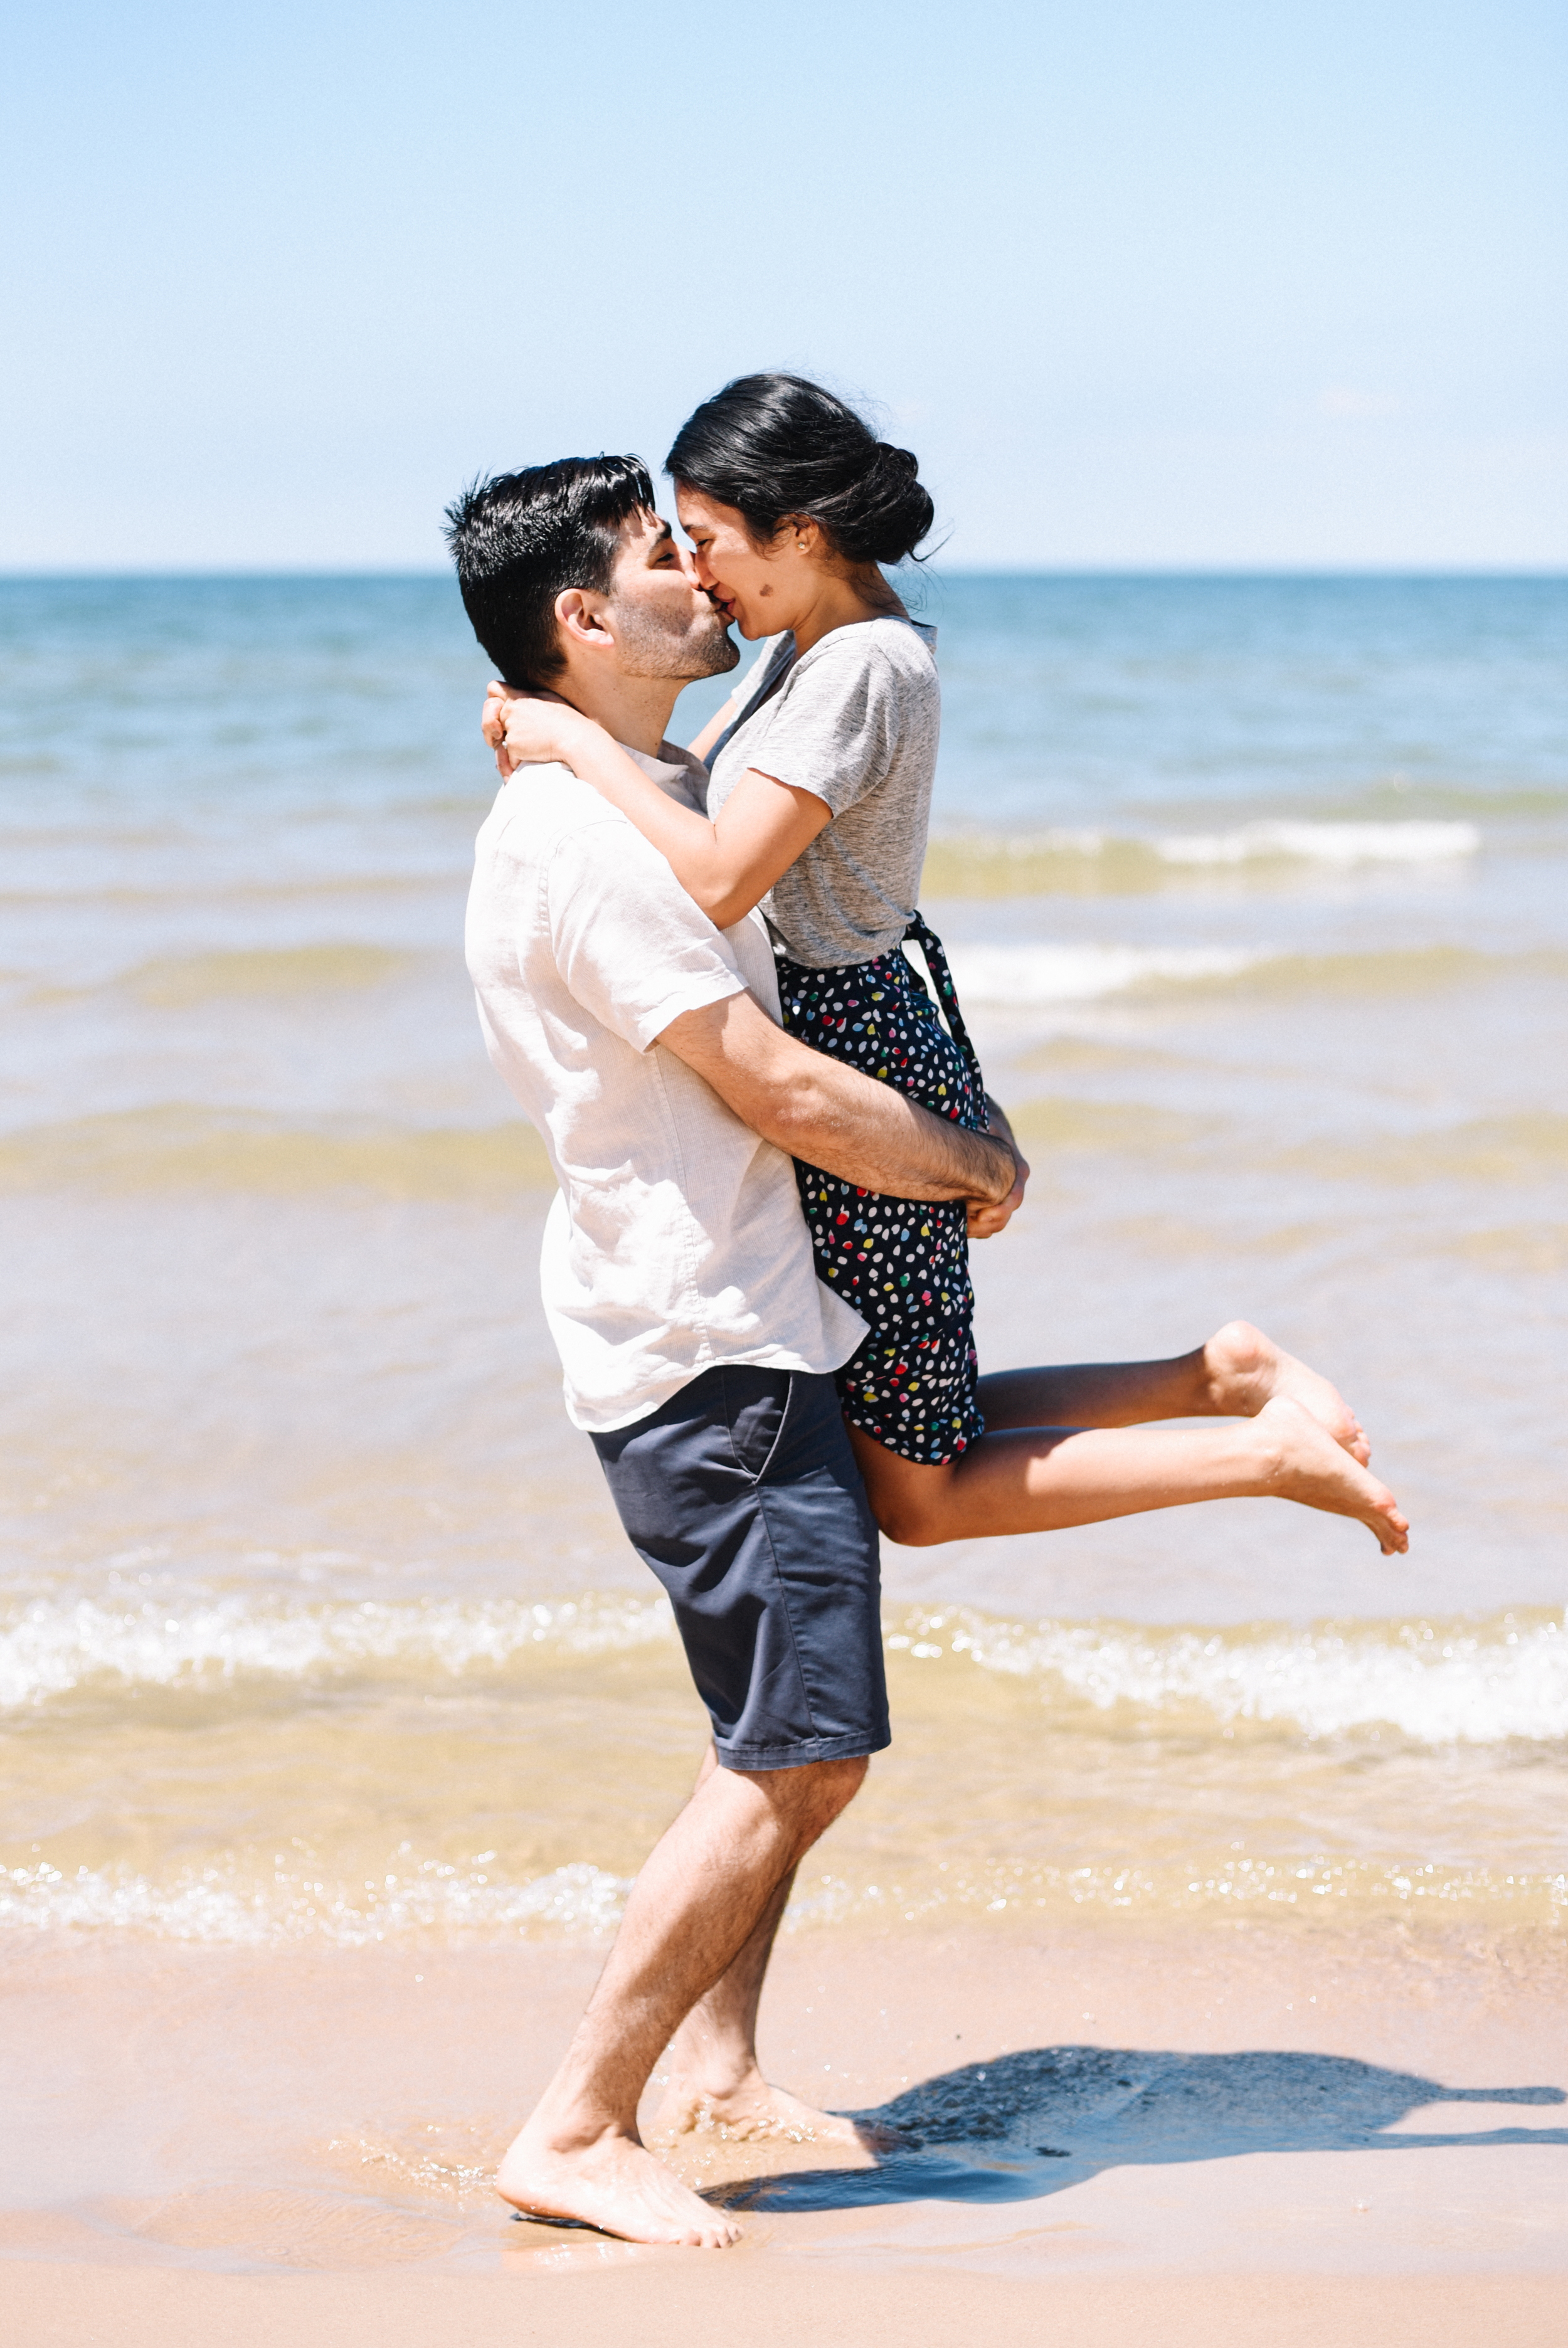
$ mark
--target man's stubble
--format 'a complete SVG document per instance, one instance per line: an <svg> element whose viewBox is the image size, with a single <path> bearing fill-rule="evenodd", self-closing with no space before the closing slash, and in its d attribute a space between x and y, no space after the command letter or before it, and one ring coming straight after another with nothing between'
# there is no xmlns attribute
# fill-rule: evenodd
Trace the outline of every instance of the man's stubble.
<svg viewBox="0 0 1568 2348"><path fill-rule="evenodd" d="M739 664L741 654L719 613L710 609L711 627L701 625L673 629L641 607L628 602L613 607L622 674L631 676L675 678L689 681L727 673Z"/></svg>

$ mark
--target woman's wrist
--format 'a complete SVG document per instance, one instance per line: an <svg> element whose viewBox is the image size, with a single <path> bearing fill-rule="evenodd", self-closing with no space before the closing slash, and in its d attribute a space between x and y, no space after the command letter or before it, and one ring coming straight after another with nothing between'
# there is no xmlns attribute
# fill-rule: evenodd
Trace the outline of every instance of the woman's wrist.
<svg viewBox="0 0 1568 2348"><path fill-rule="evenodd" d="M569 705L541 696L520 696L508 704L509 719L506 735L507 747L531 763L556 763L573 767L575 758L595 737L606 738L601 726Z"/></svg>

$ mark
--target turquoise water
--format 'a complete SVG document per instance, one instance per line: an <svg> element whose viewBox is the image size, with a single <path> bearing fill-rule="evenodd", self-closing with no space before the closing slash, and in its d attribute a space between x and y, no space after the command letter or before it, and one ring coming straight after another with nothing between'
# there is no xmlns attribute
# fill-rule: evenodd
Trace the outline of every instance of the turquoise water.
<svg viewBox="0 0 1568 2348"><path fill-rule="evenodd" d="M945 938L993 1087L1015 1107L1037 1171L1026 1212L975 1261L984 1364L1171 1353L1246 1313L1346 1387L1415 1527L1408 1560L1382 1560L1359 1528L1264 1502L887 1558L890 1638L903 1724L874 1809L811 1912L866 1914L909 1805L953 1805L951 1882L906 1852L911 1916L1026 1880L1044 1900L1295 1899L1286 1881L1556 1899L1568 1701L1561 1400L1568 1354L1568 582L1540 580L951 579L922 582L944 679L944 738L924 905ZM623 1779L634 1752L673 1789L698 1733L667 1633L561 1405L533 1273L547 1180L481 1051L460 956L470 842L494 787L476 724L487 668L445 579L0 582L0 1163L11 1308L0 1343L0 1498L8 1560L0 1673L13 1802L0 1826L14 1919L247 1938L317 1929L315 1898L272 1863L298 1839L323 1879L407 1881L365 1931L603 1923L641 1845L587 1794L484 1830L500 1871L465 1873L491 1747L579 1758L592 1785ZM352 1939L364 1918L342 1887L318 1912ZM675 731L694 735L722 686L688 695Z"/></svg>

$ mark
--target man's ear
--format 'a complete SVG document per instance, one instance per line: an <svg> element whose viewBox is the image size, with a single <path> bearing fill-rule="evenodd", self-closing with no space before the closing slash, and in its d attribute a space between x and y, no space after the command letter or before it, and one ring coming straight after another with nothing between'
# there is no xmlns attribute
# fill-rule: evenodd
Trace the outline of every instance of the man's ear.
<svg viewBox="0 0 1568 2348"><path fill-rule="evenodd" d="M591 596L581 588L570 588L557 596L552 609L562 641L577 647L598 651L614 647L613 633L606 624L603 599Z"/></svg>

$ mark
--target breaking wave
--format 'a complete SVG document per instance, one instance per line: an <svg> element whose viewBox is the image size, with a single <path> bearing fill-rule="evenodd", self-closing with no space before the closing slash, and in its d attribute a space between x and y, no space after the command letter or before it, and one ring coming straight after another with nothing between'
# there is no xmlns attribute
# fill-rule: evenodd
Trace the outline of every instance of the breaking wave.
<svg viewBox="0 0 1568 2348"><path fill-rule="evenodd" d="M1455 866L1480 852L1483 834L1475 823L1455 820L1323 820L1261 819L1214 831L1120 833L1086 827L1005 835L976 831L937 834L930 843L923 885L927 895L986 896L1062 892L1099 894L1160 889L1193 875L1245 872L1264 885L1298 874L1372 869Z"/></svg>
<svg viewBox="0 0 1568 2348"><path fill-rule="evenodd" d="M1079 1699L1103 1713L1121 1706L1147 1715L1279 1725L1317 1738L1387 1727L1422 1746L1568 1740L1568 1616L1520 1612L1480 1622L1370 1622L1300 1628L1261 1626L1221 1632L1096 1624L1007 1625L957 1610L918 1620L889 1641L916 1659L965 1658L985 1669L1039 1680L1048 1701Z"/></svg>
<svg viewBox="0 0 1568 2348"><path fill-rule="evenodd" d="M667 1601L592 1596L555 1602L426 1601L346 1603L270 1611L237 1596L124 1606L95 1600L33 1601L0 1632L0 1708L13 1709L86 1689L214 1685L243 1676L268 1675L307 1684L378 1673L463 1674L504 1667L525 1656L588 1657L672 1642L675 1629Z"/></svg>
<svg viewBox="0 0 1568 2348"><path fill-rule="evenodd" d="M1271 957L1263 950L1215 948L1147 949L1093 943L1068 944L952 945L947 951L959 997L967 1003L1025 1008L1087 1001L1142 987L1234 978Z"/></svg>
<svg viewBox="0 0 1568 2348"><path fill-rule="evenodd" d="M1481 833L1474 824L1449 821L1346 822L1263 820L1215 834L1178 834L1159 838L1153 844L1155 854L1166 864L1192 866L1227 866L1286 860L1345 868L1360 864L1447 862L1474 855L1481 847Z"/></svg>
<svg viewBox="0 0 1568 2348"><path fill-rule="evenodd" d="M1534 1609L1477 1619L1174 1629L1113 1622L1007 1622L959 1608L913 1612L885 1627L893 1661L965 1673L978 1669L1032 1681L1065 1726L1075 1710L1175 1722L1201 1730L1249 1722L1319 1738L1387 1728L1419 1746L1568 1740L1568 1615ZM34 1600L0 1627L0 1705L14 1711L78 1694L186 1686L209 1692L242 1678L268 1677L309 1686L360 1676L427 1682L521 1673L613 1653L674 1654L676 1632L666 1601L603 1595L557 1601L424 1600L264 1607L242 1597L217 1595L192 1601Z"/></svg>

